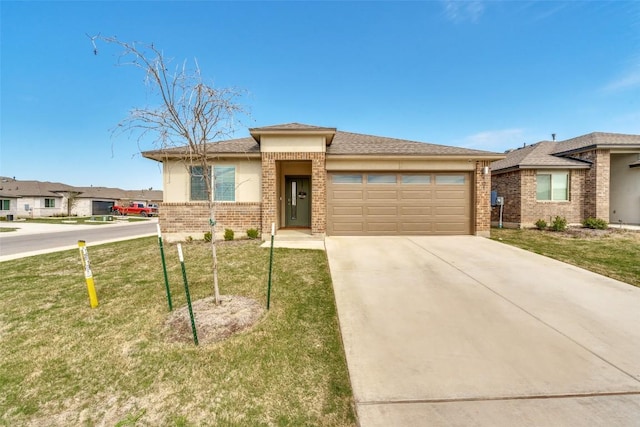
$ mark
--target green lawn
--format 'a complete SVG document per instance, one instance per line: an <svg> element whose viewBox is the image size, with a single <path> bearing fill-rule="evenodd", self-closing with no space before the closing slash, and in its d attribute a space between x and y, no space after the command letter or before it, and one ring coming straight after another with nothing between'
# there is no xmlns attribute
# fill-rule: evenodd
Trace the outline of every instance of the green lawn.
<svg viewBox="0 0 640 427"><path fill-rule="evenodd" d="M168 311L156 238L147 238L89 248L100 306L90 310L83 272L77 251L68 251L0 263L0 425L209 425L354 426L356 421L325 252L275 249L271 309L254 328L217 344L199 345L170 342L164 326ZM221 293L247 296L265 303L269 252L253 240L219 245ZM209 245L194 242L183 246L193 301L211 296ZM175 246L165 245L175 308L185 305L184 288Z"/></svg>
<svg viewBox="0 0 640 427"><path fill-rule="evenodd" d="M640 287L640 232L636 232L613 229L600 231L584 229L570 229L566 232L541 231L536 229L491 229L491 238L592 271Z"/></svg>

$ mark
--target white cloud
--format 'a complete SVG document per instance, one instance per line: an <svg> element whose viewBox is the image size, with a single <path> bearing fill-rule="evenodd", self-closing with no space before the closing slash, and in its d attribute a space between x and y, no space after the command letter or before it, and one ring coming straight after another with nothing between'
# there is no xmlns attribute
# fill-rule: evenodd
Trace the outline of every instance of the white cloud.
<svg viewBox="0 0 640 427"><path fill-rule="evenodd" d="M462 22L466 21L477 22L484 12L485 7L483 1L471 0L467 1L453 0L444 0L443 3L445 16L450 20L454 22Z"/></svg>
<svg viewBox="0 0 640 427"><path fill-rule="evenodd" d="M614 80L610 82L602 88L606 92L616 92L634 88L636 87L640 87L640 65L629 72Z"/></svg>
<svg viewBox="0 0 640 427"><path fill-rule="evenodd" d="M531 140L528 140L523 129L503 129L501 130L493 130L480 132L466 137L456 142L457 145L467 148L471 148L492 151L501 152L507 149L521 147L525 143L530 144Z"/></svg>

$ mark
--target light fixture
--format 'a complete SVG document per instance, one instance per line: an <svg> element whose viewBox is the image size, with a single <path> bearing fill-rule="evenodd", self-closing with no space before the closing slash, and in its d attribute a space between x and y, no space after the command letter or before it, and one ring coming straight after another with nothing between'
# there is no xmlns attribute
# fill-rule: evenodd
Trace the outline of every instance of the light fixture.
<svg viewBox="0 0 640 427"><path fill-rule="evenodd" d="M489 168L488 166L484 166L483 169L483 173L484 175L488 175L489 173Z"/></svg>

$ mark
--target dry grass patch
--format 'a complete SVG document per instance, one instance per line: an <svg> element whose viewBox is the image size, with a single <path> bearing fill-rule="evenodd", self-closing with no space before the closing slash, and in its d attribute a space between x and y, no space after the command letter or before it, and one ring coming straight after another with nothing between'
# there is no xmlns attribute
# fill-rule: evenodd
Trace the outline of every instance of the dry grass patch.
<svg viewBox="0 0 640 427"><path fill-rule="evenodd" d="M542 231L534 229L492 229L491 238L598 273L640 287L640 232L611 228L604 230L597 230L582 228L570 228L563 232Z"/></svg>
<svg viewBox="0 0 640 427"><path fill-rule="evenodd" d="M355 424L351 393L339 331L325 252L275 249L271 310L258 316L260 320L250 328L221 341L205 339L199 347L194 346L187 328L188 340L169 340L166 326L186 306L182 277L175 246L165 245L175 312L169 314L156 238L147 238L89 248L100 306L90 310L78 251L68 251L0 263L0 425L206 425L296 425L351 426ZM269 249L259 248L259 242L219 245L221 293L242 296L265 305ZM183 246L192 300L195 304L198 331L204 324L201 308L207 309L212 287L209 271L210 255L208 244L194 242ZM227 333L239 325L225 325Z"/></svg>

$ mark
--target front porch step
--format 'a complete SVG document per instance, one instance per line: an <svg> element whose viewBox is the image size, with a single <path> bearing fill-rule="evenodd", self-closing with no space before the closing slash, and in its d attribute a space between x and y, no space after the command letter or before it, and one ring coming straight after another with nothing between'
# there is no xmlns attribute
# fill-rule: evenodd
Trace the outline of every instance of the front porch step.
<svg viewBox="0 0 640 427"><path fill-rule="evenodd" d="M285 229L281 229L276 231L276 235L274 237L274 241L324 241L324 235L312 235L309 230ZM267 239L270 239L270 236L267 236Z"/></svg>
<svg viewBox="0 0 640 427"><path fill-rule="evenodd" d="M321 250L325 250L324 243L324 235L311 235L309 230L282 229L277 231L274 237L274 247L279 248L302 249ZM265 240L261 246L266 248L271 246L270 235L267 235Z"/></svg>

